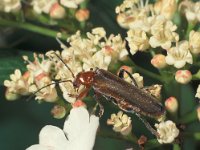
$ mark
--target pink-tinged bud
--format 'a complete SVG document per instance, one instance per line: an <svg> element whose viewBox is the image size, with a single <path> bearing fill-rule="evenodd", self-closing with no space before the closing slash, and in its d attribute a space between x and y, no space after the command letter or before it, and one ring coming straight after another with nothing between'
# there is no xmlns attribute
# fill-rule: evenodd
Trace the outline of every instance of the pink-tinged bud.
<svg viewBox="0 0 200 150"><path fill-rule="evenodd" d="M66 110L63 106L57 105L56 105L52 108L51 113L52 114L54 118L59 119L63 118L66 114Z"/></svg>
<svg viewBox="0 0 200 150"><path fill-rule="evenodd" d="M175 75L175 79L178 83L185 84L189 83L191 81L192 77L192 75L190 71L188 70L178 70Z"/></svg>
<svg viewBox="0 0 200 150"><path fill-rule="evenodd" d="M30 73L31 72L27 71L23 74L23 79L26 80L28 80L29 76L30 78Z"/></svg>
<svg viewBox="0 0 200 150"><path fill-rule="evenodd" d="M64 18L64 17L66 13L64 8L60 5L58 4L60 3L54 3L51 8L50 11L50 17L56 19L60 19Z"/></svg>
<svg viewBox="0 0 200 150"><path fill-rule="evenodd" d="M77 9L75 16L78 21L81 22L85 21L89 18L90 14L89 10L87 9L79 9L78 11Z"/></svg>
<svg viewBox="0 0 200 150"><path fill-rule="evenodd" d="M121 66L117 73L118 76L120 72L120 70L122 70L123 69L127 71L131 74L132 74L133 70L131 67L124 65L125 66ZM128 77L127 73L124 73L124 76L125 78Z"/></svg>
<svg viewBox="0 0 200 150"><path fill-rule="evenodd" d="M73 102L73 106L72 104L73 108L80 107L86 107L86 104L81 100L76 100L74 104Z"/></svg>
<svg viewBox="0 0 200 150"><path fill-rule="evenodd" d="M8 101L12 101L16 100L21 96L19 94L13 93L8 91L8 90L7 88L5 95L5 96Z"/></svg>
<svg viewBox="0 0 200 150"><path fill-rule="evenodd" d="M35 75L35 80L38 81L39 81L45 77L47 77L49 76L45 73L43 72L41 73L36 76Z"/></svg>
<svg viewBox="0 0 200 150"><path fill-rule="evenodd" d="M199 122L200 120L200 105L197 109L197 115Z"/></svg>
<svg viewBox="0 0 200 150"><path fill-rule="evenodd" d="M165 104L166 110L167 110L172 113L176 112L178 108L178 103L176 98L174 97L168 97L170 98L166 99Z"/></svg>
<svg viewBox="0 0 200 150"><path fill-rule="evenodd" d="M154 56L151 60L151 64L156 68L161 69L165 67L167 66L165 65L167 65L165 60L165 56L161 54L158 54Z"/></svg>

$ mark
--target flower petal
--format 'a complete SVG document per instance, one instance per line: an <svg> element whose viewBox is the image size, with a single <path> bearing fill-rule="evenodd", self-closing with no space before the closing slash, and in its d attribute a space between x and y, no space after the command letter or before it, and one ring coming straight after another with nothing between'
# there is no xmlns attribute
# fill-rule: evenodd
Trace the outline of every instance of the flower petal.
<svg viewBox="0 0 200 150"><path fill-rule="evenodd" d="M77 107L79 108L75 108L71 109L69 117L67 118L64 124L64 132L66 133L67 137L69 140L70 141L74 140L74 139L79 137L79 134L85 130L85 129L89 124L89 114L87 110L83 107Z"/></svg>
<svg viewBox="0 0 200 150"><path fill-rule="evenodd" d="M26 150L56 150L53 148L49 147L38 144L34 144L36 145L33 145L27 148Z"/></svg>
<svg viewBox="0 0 200 150"><path fill-rule="evenodd" d="M55 126L50 125L46 125L48 126L43 127L41 131L40 130L39 139L39 144L50 147L55 148L57 150L64 150L66 149L69 142L68 142L64 133L61 129Z"/></svg>

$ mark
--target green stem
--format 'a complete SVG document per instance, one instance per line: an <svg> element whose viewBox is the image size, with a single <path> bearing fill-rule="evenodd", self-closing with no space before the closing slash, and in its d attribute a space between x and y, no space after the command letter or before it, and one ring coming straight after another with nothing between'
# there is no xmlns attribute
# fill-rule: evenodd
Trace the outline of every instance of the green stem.
<svg viewBox="0 0 200 150"><path fill-rule="evenodd" d="M197 120L197 112L196 111L198 110L194 109L193 111L185 115L183 116L185 117L180 118L178 121L178 122L183 124L192 122L196 120Z"/></svg>
<svg viewBox="0 0 200 150"><path fill-rule="evenodd" d="M57 34L59 31L52 30L44 27L42 27L28 23L22 22L17 22L4 19L0 18L0 25L2 26L6 26L19 28L33 32L41 34L47 36L51 37L56 38ZM69 35L63 34L62 35L61 39L64 40L66 40L67 39Z"/></svg>
<svg viewBox="0 0 200 150"><path fill-rule="evenodd" d="M173 150L181 150L180 146L177 144L173 144Z"/></svg>
<svg viewBox="0 0 200 150"><path fill-rule="evenodd" d="M142 73L148 76L157 80L161 82L165 82L160 75L158 75L143 68L139 66L137 66L137 65L133 63L133 65L137 71Z"/></svg>
<svg viewBox="0 0 200 150"><path fill-rule="evenodd" d="M194 138L196 140L200 140L200 132L193 133L189 132L185 132L184 135L185 136L189 136L187 137Z"/></svg>
<svg viewBox="0 0 200 150"><path fill-rule="evenodd" d="M186 34L185 38L186 37L187 40L189 37L190 32L195 26L196 25L192 23L188 23L188 27L187 28L185 36Z"/></svg>
<svg viewBox="0 0 200 150"><path fill-rule="evenodd" d="M154 149L157 147L161 146L160 142L159 144L157 140L158 139L151 139L150 141L149 139L145 145L145 150L149 150Z"/></svg>

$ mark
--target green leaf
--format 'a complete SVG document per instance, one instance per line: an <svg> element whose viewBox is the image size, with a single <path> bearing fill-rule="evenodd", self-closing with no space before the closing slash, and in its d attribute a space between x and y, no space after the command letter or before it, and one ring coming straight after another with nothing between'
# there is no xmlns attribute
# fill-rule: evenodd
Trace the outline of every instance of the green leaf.
<svg viewBox="0 0 200 150"><path fill-rule="evenodd" d="M23 72L25 71L26 67L26 65L25 65L23 60L22 57L24 55L32 56L32 52L28 52L15 50L10 50L6 49L8 50L0 50L0 73L1 71L0 76L0 84L2 85L4 81L4 80L9 79L9 75L13 73L15 69L19 69Z"/></svg>

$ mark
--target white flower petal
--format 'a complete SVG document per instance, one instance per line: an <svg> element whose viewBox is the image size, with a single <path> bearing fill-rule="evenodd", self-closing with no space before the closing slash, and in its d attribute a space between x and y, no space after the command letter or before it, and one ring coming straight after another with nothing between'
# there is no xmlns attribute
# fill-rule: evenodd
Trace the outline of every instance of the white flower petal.
<svg viewBox="0 0 200 150"><path fill-rule="evenodd" d="M49 147L37 144L35 145L33 145L27 148L26 150L56 150L56 149Z"/></svg>
<svg viewBox="0 0 200 150"><path fill-rule="evenodd" d="M42 145L48 146L56 148L56 150L63 150L67 148L67 144L70 142L68 142L64 133L61 129L55 126L50 125L46 125L48 126L43 127L41 131L40 130L39 139L39 143Z"/></svg>
<svg viewBox="0 0 200 150"><path fill-rule="evenodd" d="M70 111L70 114L66 121L65 120L64 127L64 131L66 134L69 140L71 141L78 137L80 133L84 131L85 129L86 126L87 128L89 121L89 115L88 111L84 108L82 107L78 107L80 108L75 108Z"/></svg>

